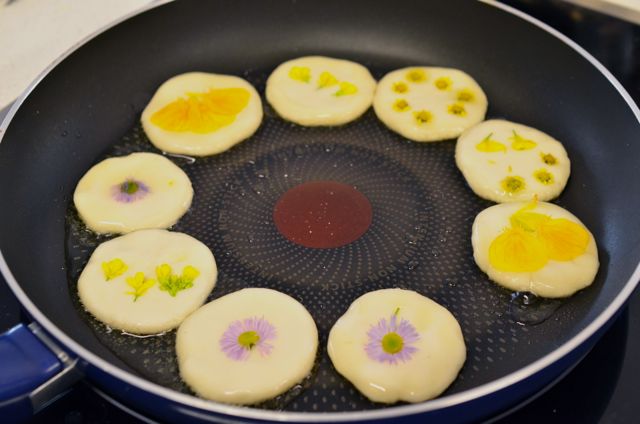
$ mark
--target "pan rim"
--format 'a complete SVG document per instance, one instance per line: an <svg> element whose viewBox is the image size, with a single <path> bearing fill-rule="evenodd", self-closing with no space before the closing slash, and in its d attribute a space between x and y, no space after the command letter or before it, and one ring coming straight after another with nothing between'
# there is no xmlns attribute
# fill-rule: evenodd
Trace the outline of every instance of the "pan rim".
<svg viewBox="0 0 640 424"><path fill-rule="evenodd" d="M532 377L576 350L601 329L624 305L640 281L640 261L620 292L596 318L575 336L551 352L519 370L493 381L465 391L416 404L395 406L377 410L346 412L289 412L254 409L218 403L175 391L159 385L117 367L88 350L61 330L43 314L22 289L9 268L0 250L0 270L10 288L22 306L54 338L85 361L100 370L126 383L176 403L199 410L238 418L287 422L318 422L376 420L419 414L460 405L500 391ZM478 0L479 2L506 12L529 23L550 34L582 56L604 76L627 104L640 124L640 110L625 88L596 58L575 42L550 26L519 10L494 0ZM137 15L173 1L169 0L156 0L104 26L72 46L44 70L14 102L0 126L0 143L10 122L24 101L49 72L76 50L100 34ZM195 417L199 416L201 412L182 409L182 413Z"/></svg>

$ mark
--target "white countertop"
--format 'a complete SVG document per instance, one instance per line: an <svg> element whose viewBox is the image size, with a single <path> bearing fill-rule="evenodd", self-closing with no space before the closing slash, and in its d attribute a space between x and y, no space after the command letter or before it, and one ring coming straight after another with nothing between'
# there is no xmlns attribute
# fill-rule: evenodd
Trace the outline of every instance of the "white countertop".
<svg viewBox="0 0 640 424"><path fill-rule="evenodd" d="M117 19L155 0L0 0L0 66L0 111L15 100L47 66L72 46L92 33Z"/></svg>

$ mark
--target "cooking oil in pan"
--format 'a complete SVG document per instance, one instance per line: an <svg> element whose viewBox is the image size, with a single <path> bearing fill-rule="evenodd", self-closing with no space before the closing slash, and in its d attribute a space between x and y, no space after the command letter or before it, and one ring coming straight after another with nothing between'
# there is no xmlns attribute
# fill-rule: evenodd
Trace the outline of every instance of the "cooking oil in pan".
<svg viewBox="0 0 640 424"><path fill-rule="evenodd" d="M324 348L330 328L357 297L375 289L398 287L414 290L447 307L460 322L468 352L466 364L458 378L445 394L458 393L514 372L548 352L550 334L561 336L571 330L571 320L547 320L549 315L562 312L543 302L532 303L533 298L518 296L513 300L478 269L471 254L470 232L474 216L489 205L470 191L455 165L453 141L423 144L409 142L385 128L370 110L353 123L337 128L305 128L284 121L275 115L265 101L266 114L260 129L248 140L219 155L200 158L167 156L187 173L196 192L191 208L171 230L184 232L197 238L213 250L219 270L218 282L208 301L247 287L267 287L287 293L302 303L315 319L320 337L318 360L311 375L287 393L258 407L300 412L325 412L363 410L385 407L367 400L334 370ZM355 188L370 204L372 216L360 235L342 246L321 248L309 247L293 242L277 228L273 215L278 199L291 188L315 181L329 181ZM66 258L70 293L79 312L100 341L134 372L151 381L183 393L192 393L180 378L174 349L175 331L143 338L108 330L83 309L76 292L76 280L96 246L114 236L99 236L87 231L70 204L67 220ZM142 151L158 152L149 142L138 124L99 159ZM262 94L268 71L252 71L245 76ZM390 70L370 68L377 78ZM545 312L540 316L531 313L540 308Z"/></svg>

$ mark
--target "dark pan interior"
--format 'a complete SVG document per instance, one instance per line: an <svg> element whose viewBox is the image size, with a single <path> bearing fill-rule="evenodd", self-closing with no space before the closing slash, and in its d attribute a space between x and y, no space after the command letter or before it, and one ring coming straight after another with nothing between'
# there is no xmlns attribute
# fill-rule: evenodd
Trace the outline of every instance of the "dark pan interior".
<svg viewBox="0 0 640 424"><path fill-rule="evenodd" d="M544 302L519 317L526 319L544 309L551 317L536 325L521 325L513 316L511 294L495 286L475 267L471 254L470 227L476 213L491 204L474 196L454 166L454 141L425 145L408 142L385 128L370 111L358 121L339 128L304 128L281 121L265 103L265 121L255 136L228 152L192 163L173 158L194 180L195 196L193 208L174 228L202 239L215 253L221 273L212 299L246 286L272 287L295 296L310 310L320 329L322 351L317 369L300 395L286 398L285 410L326 411L375 408L333 370L324 351L328 329L358 295L384 287L404 287L419 291L448 307L460 321L468 348L468 361L447 394L456 393L505 376L544 356L572 338L602 312L625 285L640 259L640 228L637 168L640 150L638 121L612 85L588 61L552 36L515 17L485 4L465 2L370 2L190 1L167 4L123 23L92 40L52 70L24 102L11 123L0 146L0 247L10 269L28 296L53 323L86 348L114 364L162 385L185 391L176 374L171 333L160 338L136 339L107 331L79 309L73 288L76 275L99 239L84 231L69 209L71 195L80 176L100 159L133 151L155 151L136 125L141 111L160 82L176 74L193 70L244 75L263 93L265 77L280 61L308 54L321 54L360 61L378 77L394 68L416 64L457 67L471 74L483 86L490 103L487 117L508 119L537 127L563 141L572 161L572 177L557 203L571 210L590 228L599 244L601 270L591 287L562 302ZM341 248L320 251L292 245L279 235L271 220L271 208L279 195L294 185L311 180L334 180L355 185L372 201L374 224L360 240Z"/></svg>

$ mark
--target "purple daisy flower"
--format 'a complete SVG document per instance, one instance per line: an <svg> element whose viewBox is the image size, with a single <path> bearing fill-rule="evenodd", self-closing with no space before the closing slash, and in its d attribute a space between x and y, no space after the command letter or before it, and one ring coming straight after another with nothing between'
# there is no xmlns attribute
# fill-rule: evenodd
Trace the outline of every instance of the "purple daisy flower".
<svg viewBox="0 0 640 424"><path fill-rule="evenodd" d="M365 350L370 359L383 363L396 364L399 362L405 362L409 361L414 353L418 351L418 348L412 345L420 339L419 335L414 326L407 320L397 318L398 310L388 319L383 318L375 325L371 326L367 334L369 338L368 342L365 346Z"/></svg>
<svg viewBox="0 0 640 424"><path fill-rule="evenodd" d="M251 351L255 349L259 352L261 356L268 356L273 348L273 344L268 343L276 338L276 328L263 318L252 317L241 320L237 320L231 323L220 339L219 344L224 353L231 359L238 361L248 359Z"/></svg>
<svg viewBox="0 0 640 424"><path fill-rule="evenodd" d="M150 192L149 188L142 182L130 178L121 183L111 188L113 198L118 202L129 203L142 199Z"/></svg>

